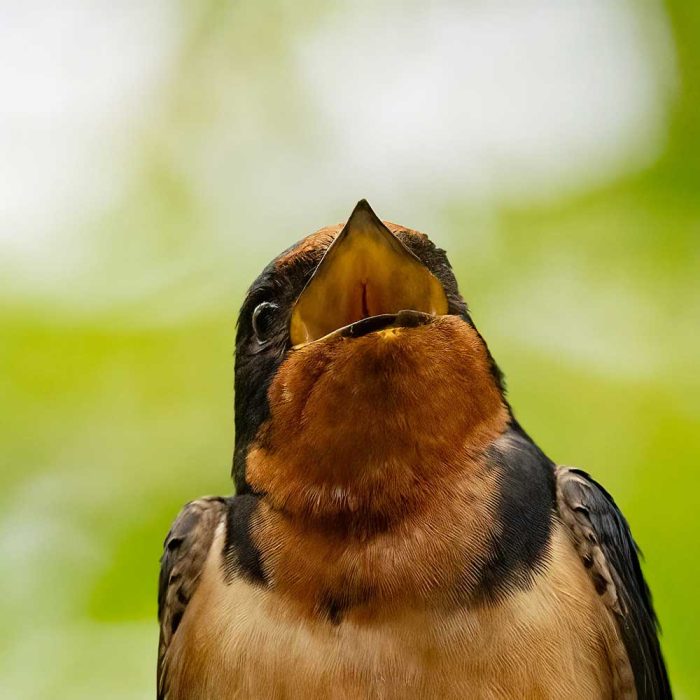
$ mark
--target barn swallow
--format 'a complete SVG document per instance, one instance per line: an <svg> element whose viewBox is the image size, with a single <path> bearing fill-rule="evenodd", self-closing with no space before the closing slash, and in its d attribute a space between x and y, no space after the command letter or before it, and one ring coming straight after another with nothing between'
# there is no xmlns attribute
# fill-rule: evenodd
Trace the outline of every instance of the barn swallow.
<svg viewBox="0 0 700 700"><path fill-rule="evenodd" d="M303 239L271 262L249 289L240 313L236 335L234 497L198 499L185 506L166 537L159 584L158 699L176 700L376 698L459 698L664 699L672 696L658 640L657 620L628 524L610 495L585 472L554 464L519 425L506 398L503 377L471 317L446 256L426 235L379 219L363 199L345 224L325 228Z"/></svg>

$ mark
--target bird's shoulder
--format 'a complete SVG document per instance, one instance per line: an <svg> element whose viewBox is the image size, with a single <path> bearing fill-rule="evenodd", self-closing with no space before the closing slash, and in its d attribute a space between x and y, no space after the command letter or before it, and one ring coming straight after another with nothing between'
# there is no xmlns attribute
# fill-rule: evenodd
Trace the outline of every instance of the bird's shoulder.
<svg viewBox="0 0 700 700"><path fill-rule="evenodd" d="M639 559L640 552L633 538L627 521L609 493L585 472L579 469L559 467L555 470L557 510L559 517L566 527L582 562L587 570L597 592L617 621L619 632L625 648L639 699L661 700L672 696L658 637L658 624L652 603L650 592L642 572Z"/></svg>
<svg viewBox="0 0 700 700"><path fill-rule="evenodd" d="M158 613L160 628L160 635L158 659L158 684L160 697L164 697L167 678L166 658L168 650L192 599L199 586L206 563L215 542L221 542L221 550L217 555L217 561L221 566L222 580L230 580L239 574L249 579L263 581L263 576L260 555L251 538L251 522L258 501L257 497L250 495L228 497L204 497L191 501L184 506L174 521L165 539L160 569L158 599Z"/></svg>
<svg viewBox="0 0 700 700"><path fill-rule="evenodd" d="M173 523L165 539L161 561L158 595L158 613L160 628L160 634L158 656L158 678L159 698L163 695L164 661L172 639L179 627L188 604L197 588L202 570L212 544L216 530L225 515L227 500L219 497L205 497L189 502L183 507Z"/></svg>

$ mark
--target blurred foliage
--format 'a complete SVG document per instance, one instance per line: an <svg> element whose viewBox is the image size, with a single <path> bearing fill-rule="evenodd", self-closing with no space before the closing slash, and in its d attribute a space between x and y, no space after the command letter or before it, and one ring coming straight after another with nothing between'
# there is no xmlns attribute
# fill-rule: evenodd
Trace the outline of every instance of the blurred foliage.
<svg viewBox="0 0 700 700"><path fill-rule="evenodd" d="M104 252L92 277L73 281L74 296L94 296L95 305L76 309L63 302L10 295L0 307L0 461L0 553L4 574L0 581L0 695L7 698L137 698L153 696L157 627L155 621L157 571L162 540L181 504L199 494L232 492L228 474L232 449L232 355L235 313L247 283L285 245L334 218L324 202L277 219L278 240L258 239L254 231L222 241L215 235L217 225L183 173L196 166L199 147L211 148L207 133L228 116L230 104L254 91L269 91L260 102L270 107L257 124L242 124L225 148L231 155L250 129L271 135L268 151L241 150L240 173L254 166L245 159L266 158L285 147L285 129L305 118L284 64L286 37L322 12L313 2L301 14L285 3L270 3L271 17L244 4L234 11L225 3L202 3L184 12L182 44L172 84L163 83L162 107L136 149L132 177L121 200L78 232L87 256ZM663 644L678 697L700 694L698 579L700 412L698 408L700 333L700 5L674 0L667 4L676 46L680 84L662 156L643 170L582 192L537 203L495 203L479 208L470 201L443 202L433 239L449 236L452 263L480 328L507 377L511 399L521 422L554 460L587 468L615 495L646 555L646 569L664 631ZM230 191L231 227L269 224L276 202L269 198L256 214L237 220L237 208L256 209ZM118 304L102 304L103 286L117 279L122 291ZM219 94L221 71L231 90ZM270 198L285 185L274 181ZM350 192L347 211L358 196Z"/></svg>

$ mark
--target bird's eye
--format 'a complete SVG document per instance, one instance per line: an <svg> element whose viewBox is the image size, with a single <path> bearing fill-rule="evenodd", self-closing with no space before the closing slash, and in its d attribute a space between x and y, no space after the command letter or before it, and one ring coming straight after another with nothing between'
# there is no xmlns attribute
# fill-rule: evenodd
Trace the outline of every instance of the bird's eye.
<svg viewBox="0 0 700 700"><path fill-rule="evenodd" d="M267 339L273 328L276 313L278 309L278 305L271 302L262 302L255 307L252 317L252 327L259 341L263 341Z"/></svg>

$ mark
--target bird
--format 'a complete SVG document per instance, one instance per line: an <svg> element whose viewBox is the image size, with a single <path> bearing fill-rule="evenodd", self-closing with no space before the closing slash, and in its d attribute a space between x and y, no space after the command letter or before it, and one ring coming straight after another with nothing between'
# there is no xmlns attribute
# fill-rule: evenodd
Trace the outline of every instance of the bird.
<svg viewBox="0 0 700 700"><path fill-rule="evenodd" d="M346 222L314 232L276 257L250 286L240 311L235 339L233 496L200 498L185 505L165 538L159 581L158 700L420 698L666 699L672 694L659 640L659 626L630 527L609 493L585 471L553 462L518 423L506 394L504 377L474 323L445 252L422 233L383 220L362 199Z"/></svg>

